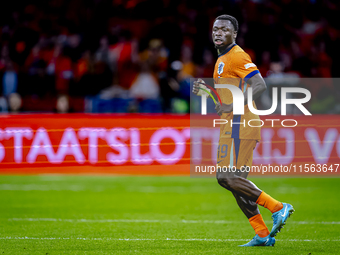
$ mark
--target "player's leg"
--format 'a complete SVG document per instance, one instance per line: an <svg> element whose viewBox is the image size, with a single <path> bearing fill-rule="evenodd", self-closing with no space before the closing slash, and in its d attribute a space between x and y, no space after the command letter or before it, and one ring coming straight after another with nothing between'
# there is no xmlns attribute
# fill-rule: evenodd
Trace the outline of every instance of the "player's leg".
<svg viewBox="0 0 340 255"><path fill-rule="evenodd" d="M238 167L246 165L251 166L253 149L255 141L252 143L245 141L236 146L239 150L243 151L242 156L239 156L239 153L235 151L234 140L228 139L222 139L220 145L218 149L218 163L226 166L230 166L234 165ZM269 231L267 227L264 222L262 217L255 202L243 197L239 194L235 192L232 192L241 210L245 214L254 230L256 234L259 238L264 238L263 240L256 240L254 245L260 245L269 240L272 241L268 244L272 244L273 240L269 238L265 238L269 236ZM234 178L242 176L246 178L249 172L237 170L236 173L229 172L230 178ZM253 146L251 149L246 147ZM252 243L249 245L253 247ZM234 156L237 155L237 157ZM254 242L254 240L251 241Z"/></svg>
<svg viewBox="0 0 340 255"><path fill-rule="evenodd" d="M234 193L235 193L244 198L254 202L268 209L273 213L282 209L283 208L283 204L270 196L258 188L254 183L247 179L239 176L232 169L228 171L216 171L216 177L219 184L223 187ZM240 156L240 159L245 157L244 155L251 153L256 143L255 141L251 140L247 140L231 139L231 143L226 139L220 140L220 145L218 151L218 165L226 165L226 162L229 162L230 166L238 165L236 163ZM242 154L238 154L241 150Z"/></svg>
<svg viewBox="0 0 340 255"><path fill-rule="evenodd" d="M239 206L248 219L255 232L259 237L263 238L269 235L269 230L264 222L257 205L255 201L248 200L236 193L233 193L235 198L237 201ZM234 148L238 147L239 151L236 162L236 166L239 171L235 174L241 177L247 179L250 169L252 165L253 155L253 151L256 145L256 141L252 140L241 140L239 145Z"/></svg>
<svg viewBox="0 0 340 255"><path fill-rule="evenodd" d="M249 222L253 228L256 234L257 235L262 238L267 237L270 233L264 221L256 203L252 201L244 199L244 198L235 193L233 193L234 196L238 204L238 205L242 211L246 216L247 217Z"/></svg>
<svg viewBox="0 0 340 255"><path fill-rule="evenodd" d="M243 178L247 179L250 169L252 165L253 155L253 150L257 142L253 140L240 140L236 142L234 138L235 143L240 142L238 147L239 151L238 155L236 152L236 147L234 146L236 166L237 170L236 175ZM232 192L239 206L243 212L247 217L249 219L260 213L256 202L246 199L235 192Z"/></svg>
<svg viewBox="0 0 340 255"><path fill-rule="evenodd" d="M236 156L238 157L233 157L236 162L236 166L237 170L235 174L238 176L246 179L249 173L250 172L246 170L251 167L252 163L253 154L253 150L248 147L253 145L247 141L249 140L241 140L240 143L239 149L242 153L241 155L236 153L235 149L235 145L234 147L234 151ZM260 213L257 205L255 202L245 198L235 192L232 192L239 206L242 211L246 216L249 219ZM241 166L243 166L242 171L241 170Z"/></svg>
<svg viewBox="0 0 340 255"><path fill-rule="evenodd" d="M290 204L282 203L274 199L264 192L263 191L259 197L256 202L258 204L263 206L270 210L273 214L272 217L274 222L273 227L270 233L271 236L275 236L285 224L287 219L294 211L293 207ZM242 154L239 158L237 164L237 169L241 169L242 166L247 166L251 167L252 163L253 150L257 144L250 140L241 140L240 146L240 150ZM249 171L240 172L242 177L247 178ZM248 150L252 147L251 151Z"/></svg>
<svg viewBox="0 0 340 255"><path fill-rule="evenodd" d="M245 178L239 176L236 172L237 161L240 155L242 159L247 158L239 154L240 149L243 149L244 145L240 148L241 143L239 139L234 139L226 138L220 140L218 149L217 166L216 177L218 182L221 186L234 193L235 193L244 198L251 201L256 202L262 191L257 188L255 184ZM252 153L252 150L246 150ZM226 169L227 166L230 169Z"/></svg>
<svg viewBox="0 0 340 255"><path fill-rule="evenodd" d="M232 192L232 193L236 200L238 205L247 218L249 219L254 216L260 213L257 205L255 202L248 200L242 197L236 193L234 192Z"/></svg>
<svg viewBox="0 0 340 255"><path fill-rule="evenodd" d="M276 235L286 223L286 221L294 211L294 209L292 205L286 203L282 203L277 200L273 198L263 191L261 191L261 192L255 203L264 207L270 210L272 214L273 224L272 230L270 232L270 236L272 237L276 236ZM239 191L243 189L239 189L237 185L243 185L236 182L236 185L232 186L234 191L237 195L242 196L242 193L238 192ZM264 222L260 224L263 226ZM250 201L253 202L253 199L252 201L250 197ZM251 218L248 220L251 221ZM254 228L253 224L252 225ZM255 228L254 229L256 232Z"/></svg>
<svg viewBox="0 0 340 255"><path fill-rule="evenodd" d="M275 236L285 224L286 220L294 211L293 207L290 204L282 203L274 199L264 192L263 191L259 197L256 202L256 203L265 207L273 213L272 218L274 220L272 229L270 233L271 236ZM253 146L253 149L255 149L256 143L254 145L248 144L250 140L242 140L240 148L242 152L245 152L251 156L247 157L251 160L249 161L244 160L240 156L240 165L236 166L239 168L244 165L252 165L252 154L246 151ZM248 172L244 170L242 177L247 178Z"/></svg>

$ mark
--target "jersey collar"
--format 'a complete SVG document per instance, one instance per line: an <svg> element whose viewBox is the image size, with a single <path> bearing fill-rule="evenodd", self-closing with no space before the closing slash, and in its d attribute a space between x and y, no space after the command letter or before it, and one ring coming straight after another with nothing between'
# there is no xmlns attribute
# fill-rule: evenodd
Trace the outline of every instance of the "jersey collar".
<svg viewBox="0 0 340 255"><path fill-rule="evenodd" d="M228 53L233 47L237 45L235 42L232 46L226 49L220 54L217 56L220 57Z"/></svg>

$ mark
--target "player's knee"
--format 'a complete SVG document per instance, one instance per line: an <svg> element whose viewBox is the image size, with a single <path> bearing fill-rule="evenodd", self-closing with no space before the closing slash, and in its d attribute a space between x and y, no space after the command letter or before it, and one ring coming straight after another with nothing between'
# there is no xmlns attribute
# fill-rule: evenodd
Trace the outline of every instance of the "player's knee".
<svg viewBox="0 0 340 255"><path fill-rule="evenodd" d="M232 178L230 178L223 176L224 177L220 176L217 176L217 180L218 184L228 190L232 190Z"/></svg>

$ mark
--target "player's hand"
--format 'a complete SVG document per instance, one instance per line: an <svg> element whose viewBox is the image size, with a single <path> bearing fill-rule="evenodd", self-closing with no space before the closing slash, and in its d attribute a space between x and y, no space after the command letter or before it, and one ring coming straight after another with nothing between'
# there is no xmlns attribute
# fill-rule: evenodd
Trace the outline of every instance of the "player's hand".
<svg viewBox="0 0 340 255"><path fill-rule="evenodd" d="M223 112L224 113L229 113L233 111L233 108L232 104L222 104L222 105L219 103L217 103L215 109L216 110L218 115L221 116Z"/></svg>
<svg viewBox="0 0 340 255"><path fill-rule="evenodd" d="M200 83L203 84L201 83L205 83L202 79L198 79L198 80L194 82L193 87L193 88L192 92L197 95L198 95L198 94L200 90L199 87L200 89Z"/></svg>

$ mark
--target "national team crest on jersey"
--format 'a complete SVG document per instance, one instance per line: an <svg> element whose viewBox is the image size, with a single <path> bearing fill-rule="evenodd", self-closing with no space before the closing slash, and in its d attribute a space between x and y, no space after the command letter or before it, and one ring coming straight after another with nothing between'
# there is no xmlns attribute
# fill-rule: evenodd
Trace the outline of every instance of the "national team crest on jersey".
<svg viewBox="0 0 340 255"><path fill-rule="evenodd" d="M223 74L223 69L225 64L222 62L220 62L218 66L218 71L216 72L220 75L222 72Z"/></svg>

